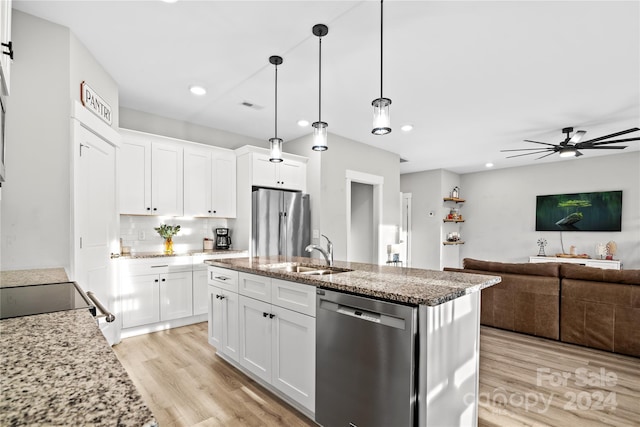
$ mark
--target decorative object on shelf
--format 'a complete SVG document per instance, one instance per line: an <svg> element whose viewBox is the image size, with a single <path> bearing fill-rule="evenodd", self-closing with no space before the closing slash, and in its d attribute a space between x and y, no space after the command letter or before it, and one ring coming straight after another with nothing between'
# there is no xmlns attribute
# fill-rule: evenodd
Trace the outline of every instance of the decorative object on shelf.
<svg viewBox="0 0 640 427"><path fill-rule="evenodd" d="M537 242L537 244L539 247L539 248L538 256L546 256L545 251L545 249L544 249L547 244L547 240L543 238L539 238Z"/></svg>
<svg viewBox="0 0 640 427"><path fill-rule="evenodd" d="M165 239L164 246L165 244L165 254L173 254L173 242L172 238L180 231L181 226L179 225L172 226L172 225L161 224L159 227L154 228L155 232L156 230L160 236Z"/></svg>
<svg viewBox="0 0 640 427"><path fill-rule="evenodd" d="M319 87L318 106L319 110L318 121L312 124L313 130L313 143L312 150L317 151L324 151L328 149L327 138L327 123L321 120L321 68L322 58L321 53L322 37L328 34L328 27L323 24L315 24L312 29L313 34L319 38Z"/></svg>
<svg viewBox="0 0 640 427"><path fill-rule="evenodd" d="M459 232L449 232L447 235L446 240L449 242L456 242L460 241L460 236Z"/></svg>
<svg viewBox="0 0 640 427"><path fill-rule="evenodd" d="M617 244L613 241L609 241L606 245L606 259L609 260L613 260L614 255L617 251Z"/></svg>
<svg viewBox="0 0 640 427"><path fill-rule="evenodd" d="M596 244L595 249L596 254L600 259L604 259L606 257L607 253L607 247L605 243L601 243L601 242Z"/></svg>
<svg viewBox="0 0 640 427"><path fill-rule="evenodd" d="M274 138L269 139L270 147L270 162L279 163L283 161L282 154L282 146L283 140L277 136L277 72L278 68L277 67L283 63L283 58L279 56L274 55L269 58L269 62L275 66L275 134Z"/></svg>
<svg viewBox="0 0 640 427"><path fill-rule="evenodd" d="M388 98L383 98L383 0L380 1L381 9L380 32L380 97L372 101L372 105L374 108L372 133L375 135L384 135L391 132L389 107L392 101Z"/></svg>
<svg viewBox="0 0 640 427"><path fill-rule="evenodd" d="M452 191L451 194L451 198L454 199L459 199L459 194L460 190L458 186L455 186Z"/></svg>

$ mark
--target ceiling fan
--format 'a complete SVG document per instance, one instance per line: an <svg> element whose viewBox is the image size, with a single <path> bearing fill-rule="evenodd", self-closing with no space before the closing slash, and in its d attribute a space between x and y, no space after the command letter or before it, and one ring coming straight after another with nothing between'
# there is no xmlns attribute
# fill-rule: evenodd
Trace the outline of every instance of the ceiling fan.
<svg viewBox="0 0 640 427"><path fill-rule="evenodd" d="M535 159L537 160L549 156L555 153L559 153L560 157L577 157L583 154L577 150L594 149L623 149L628 146L608 146L608 144L640 140L640 137L612 140L606 139L613 138L640 130L640 128L633 128L585 141L581 141L587 131L581 130L576 131L573 136L569 135L573 132L573 127L567 127L562 129L562 133L566 134L566 138L558 144L553 144L544 142L525 140L527 142L549 146L548 147L502 150L500 152L529 151L534 151L526 153L509 156L507 158L519 157L534 154L538 154L547 153Z"/></svg>

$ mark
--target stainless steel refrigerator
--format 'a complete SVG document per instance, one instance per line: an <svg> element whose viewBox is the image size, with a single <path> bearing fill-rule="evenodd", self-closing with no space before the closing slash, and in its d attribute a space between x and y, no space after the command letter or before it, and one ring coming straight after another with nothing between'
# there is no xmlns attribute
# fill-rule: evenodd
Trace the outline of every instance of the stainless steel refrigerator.
<svg viewBox="0 0 640 427"><path fill-rule="evenodd" d="M308 257L309 253L305 252L305 247L311 243L310 232L310 216L309 195L300 192L262 188L254 188L252 194L252 256L299 256Z"/></svg>

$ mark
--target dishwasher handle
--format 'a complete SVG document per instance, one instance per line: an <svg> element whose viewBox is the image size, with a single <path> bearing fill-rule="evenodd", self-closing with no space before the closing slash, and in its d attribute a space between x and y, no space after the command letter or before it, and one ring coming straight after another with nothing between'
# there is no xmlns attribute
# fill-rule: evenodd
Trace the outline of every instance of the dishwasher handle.
<svg viewBox="0 0 640 427"><path fill-rule="evenodd" d="M359 308L337 303L320 297L319 308L342 315L343 315L369 322L383 325L403 330L406 330L406 319L400 318L383 313L370 311Z"/></svg>

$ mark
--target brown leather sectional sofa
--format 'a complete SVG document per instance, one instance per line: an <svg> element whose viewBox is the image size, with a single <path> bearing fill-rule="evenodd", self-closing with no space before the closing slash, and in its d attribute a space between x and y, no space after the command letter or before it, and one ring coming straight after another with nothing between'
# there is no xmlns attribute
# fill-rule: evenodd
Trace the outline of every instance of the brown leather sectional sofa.
<svg viewBox="0 0 640 427"><path fill-rule="evenodd" d="M444 268L445 270L496 275L502 276L502 283L481 291L481 324L623 354L640 357L640 270L608 270L565 263L502 263L464 258L463 269Z"/></svg>

